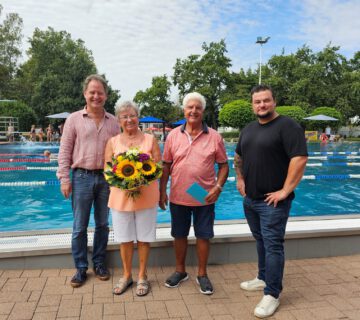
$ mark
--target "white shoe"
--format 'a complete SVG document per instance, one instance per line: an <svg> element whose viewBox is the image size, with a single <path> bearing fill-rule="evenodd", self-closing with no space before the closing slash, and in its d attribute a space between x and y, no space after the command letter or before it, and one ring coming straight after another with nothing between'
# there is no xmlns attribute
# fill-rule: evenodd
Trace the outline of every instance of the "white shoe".
<svg viewBox="0 0 360 320"><path fill-rule="evenodd" d="M243 282L240 285L241 288L248 291L258 291L262 290L266 287L266 283L262 280L261 280L256 277L255 279Z"/></svg>
<svg viewBox="0 0 360 320"><path fill-rule="evenodd" d="M254 315L259 318L265 318L270 316L274 314L280 303L279 298L274 298L273 296L269 295L264 295L262 299L258 305L256 307L254 311Z"/></svg>

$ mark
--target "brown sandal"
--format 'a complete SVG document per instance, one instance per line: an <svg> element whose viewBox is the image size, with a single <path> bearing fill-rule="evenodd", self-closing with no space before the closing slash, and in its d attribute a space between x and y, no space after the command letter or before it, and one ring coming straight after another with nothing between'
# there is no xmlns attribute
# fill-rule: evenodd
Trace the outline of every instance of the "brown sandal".
<svg viewBox="0 0 360 320"><path fill-rule="evenodd" d="M121 295L122 294L133 284L133 279L131 278L127 279L123 277L121 278L120 278L118 282L113 289L113 294L117 295Z"/></svg>
<svg viewBox="0 0 360 320"><path fill-rule="evenodd" d="M150 289L150 284L148 280L144 279L139 279L137 283L136 291L136 295L139 296L145 296L149 293Z"/></svg>

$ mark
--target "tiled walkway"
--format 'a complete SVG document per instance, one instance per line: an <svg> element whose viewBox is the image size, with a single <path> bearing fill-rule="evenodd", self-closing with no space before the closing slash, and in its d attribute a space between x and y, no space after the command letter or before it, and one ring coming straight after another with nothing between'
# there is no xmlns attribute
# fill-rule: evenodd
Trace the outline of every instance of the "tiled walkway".
<svg viewBox="0 0 360 320"><path fill-rule="evenodd" d="M242 319L254 319L253 309L262 296L262 292L246 292L240 289L239 282L252 278L256 275L256 264L251 263L238 263L240 264L209 266L209 275L215 287L215 293L211 296L205 296L199 293L195 280L195 268L188 268L191 277L178 288L172 289L164 287L164 279L174 270L169 267L149 269L148 274L151 281L152 291L148 296L142 298L136 297L134 287L122 296L112 296L113 283L119 278L120 270L116 268L110 282L100 282L89 272L89 279L83 287L74 290L68 283L74 271L67 269L19 270L0 270L0 319L97 319L215 319L219 320ZM328 319L360 319L360 255L318 259L295 260L287 261L281 304L278 311L271 319L297 320Z"/></svg>

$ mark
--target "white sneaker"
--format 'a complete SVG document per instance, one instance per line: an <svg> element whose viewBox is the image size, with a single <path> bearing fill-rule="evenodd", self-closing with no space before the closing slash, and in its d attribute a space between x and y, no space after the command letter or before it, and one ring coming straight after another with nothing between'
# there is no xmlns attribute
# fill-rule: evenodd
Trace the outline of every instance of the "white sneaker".
<svg viewBox="0 0 360 320"><path fill-rule="evenodd" d="M259 318L265 318L270 316L274 314L280 303L279 298L274 298L273 296L269 295L264 295L262 299L258 305L256 307L254 311L254 315Z"/></svg>
<svg viewBox="0 0 360 320"><path fill-rule="evenodd" d="M261 280L256 277L255 279L243 282L240 285L241 288L248 291L258 291L262 290L266 287L266 283L262 280Z"/></svg>

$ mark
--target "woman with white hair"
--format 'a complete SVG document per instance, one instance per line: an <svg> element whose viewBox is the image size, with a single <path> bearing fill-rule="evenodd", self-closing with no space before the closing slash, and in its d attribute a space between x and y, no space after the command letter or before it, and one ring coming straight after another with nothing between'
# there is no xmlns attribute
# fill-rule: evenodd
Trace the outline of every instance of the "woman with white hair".
<svg viewBox="0 0 360 320"><path fill-rule="evenodd" d="M109 206L111 210L115 241L120 242L120 251L123 267L123 275L113 290L114 294L119 295L123 293L133 284L132 271L132 261L134 250L134 242L137 242L137 248L139 259L139 269L136 292L137 296L144 296L149 292L150 284L147 278L147 264L150 248L150 242L155 241L156 231L157 208L159 199L159 190L157 181L153 181L149 185L140 187L140 196L134 199L129 199L127 191L114 187L110 187ZM117 118L122 129L122 133L110 139L107 144L105 151L105 163L110 162L113 156L125 152L130 148L135 147L139 149L142 153L146 153L157 162L161 161L161 152L157 141L154 136L142 132L139 128L139 108L134 102L126 101L116 106L115 111Z"/></svg>

